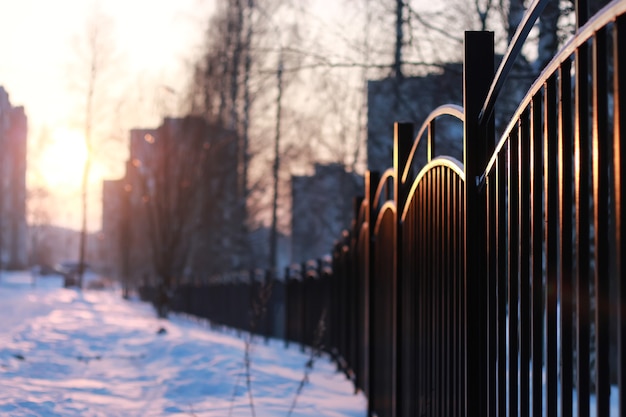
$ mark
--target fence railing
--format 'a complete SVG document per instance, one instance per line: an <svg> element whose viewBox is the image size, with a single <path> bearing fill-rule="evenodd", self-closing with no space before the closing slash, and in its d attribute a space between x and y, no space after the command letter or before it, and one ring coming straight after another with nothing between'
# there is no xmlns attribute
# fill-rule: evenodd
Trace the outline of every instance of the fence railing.
<svg viewBox="0 0 626 417"><path fill-rule="evenodd" d="M494 119L498 109L496 100L514 60L546 1L538 0L532 5L498 71L494 74L494 41L491 32L466 32L465 41L463 108L448 105L434 110L414 137L412 124L395 124L393 167L384 173L366 172L364 196L356 202L353 227L342 236L333 250L332 263L318 261L289 269L281 282L253 276L200 288L180 287L172 307L228 325L280 337L307 346L315 343L333 354L344 371L367 396L372 416L626 416L626 268L622 263L626 256L623 192L626 188L626 1L613 1L588 22L581 1L576 8L582 25L577 33L551 61L527 93L498 143L495 139ZM443 116L456 118L463 127L464 161L436 154L436 123ZM426 165L417 172L413 161L417 151L426 151ZM322 338L313 336L324 318L326 331Z"/></svg>

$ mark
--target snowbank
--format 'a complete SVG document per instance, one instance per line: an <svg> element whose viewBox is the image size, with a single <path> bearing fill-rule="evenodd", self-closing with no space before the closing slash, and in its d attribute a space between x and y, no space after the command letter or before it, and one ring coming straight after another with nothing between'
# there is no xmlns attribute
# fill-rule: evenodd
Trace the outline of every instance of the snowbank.
<svg viewBox="0 0 626 417"><path fill-rule="evenodd" d="M136 301L124 301L116 291L79 291L62 288L62 280L57 277L39 278L32 288L29 273L3 273L0 283L0 415L27 416L252 416L243 363L245 342L232 332L213 331L204 323L176 315L168 321L158 320L150 306ZM254 340L251 357L251 377L255 416L287 416L302 377L309 356L295 348L285 349L282 342ZM366 400L361 394L355 395L352 385L327 358L317 359L309 379L297 401L293 416L366 416ZM157 333L160 328L167 330L164 334Z"/></svg>

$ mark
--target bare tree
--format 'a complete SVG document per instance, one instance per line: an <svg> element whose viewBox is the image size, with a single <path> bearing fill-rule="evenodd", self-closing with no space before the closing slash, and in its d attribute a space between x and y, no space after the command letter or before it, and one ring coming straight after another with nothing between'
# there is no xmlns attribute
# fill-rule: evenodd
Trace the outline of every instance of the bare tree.
<svg viewBox="0 0 626 417"><path fill-rule="evenodd" d="M257 35L258 17L255 13L258 5L252 0L230 0L221 4L216 13L210 21L207 33L207 40L203 54L196 66L194 79L190 87L192 91L194 114L200 115L211 123L218 123L236 134L236 160L238 165L236 189L237 193L229 204L234 217L240 219L237 225L238 233L232 234L234 255L238 260L234 263L240 267L252 266L247 256L249 249L247 226L247 201L250 193L249 172L249 165L251 157L250 140L251 111L255 95L252 91L252 86L256 81L254 72L256 57L252 45Z"/></svg>
<svg viewBox="0 0 626 417"><path fill-rule="evenodd" d="M84 35L76 38L75 46L77 53L77 72L83 75L76 80L77 84L72 87L81 95L83 115L82 125L87 154L83 169L81 181L81 225L78 261L78 287L82 288L85 266L87 238L88 200L90 173L94 155L94 151L97 145L96 140L107 121L106 109L107 103L106 91L111 90L110 86L112 81L110 77L114 56L114 46L112 36L112 19L99 10L96 6L91 12L86 22L86 31Z"/></svg>
<svg viewBox="0 0 626 417"><path fill-rule="evenodd" d="M159 316L166 317L169 309L169 294L173 287L191 272L190 267L194 266L194 255L201 247L203 257L210 265L203 268L206 273L210 267L219 268L220 256L228 256L228 248L222 246L229 235L223 233L229 221L227 217L228 208L222 204L236 176L232 173L233 150L236 139L232 132L210 124L198 117L186 117L181 119L166 118L163 124L151 134L146 134L142 150L133 155L133 162L130 166L129 181L133 189L135 206L130 216L139 230L133 237L133 246L149 247L151 261L158 280L159 293L156 305Z"/></svg>
<svg viewBox="0 0 626 417"><path fill-rule="evenodd" d="M48 199L50 195L49 191L42 187L35 187L28 192L29 214L28 212L30 243L29 266L37 265L51 267L53 263L51 248L52 243L48 235L47 230L50 223L49 203Z"/></svg>

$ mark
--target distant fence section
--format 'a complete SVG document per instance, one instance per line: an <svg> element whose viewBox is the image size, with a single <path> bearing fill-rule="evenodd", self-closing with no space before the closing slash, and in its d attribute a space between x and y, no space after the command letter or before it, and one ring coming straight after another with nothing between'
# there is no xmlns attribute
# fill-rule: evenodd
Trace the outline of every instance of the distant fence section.
<svg viewBox="0 0 626 417"><path fill-rule="evenodd" d="M412 124L395 124L393 167L383 173L367 172L363 197L356 202L353 226L340 237L330 260L316 261L289 268L282 279L272 281L263 273L251 273L203 287L183 286L176 289L171 308L210 319L214 322L323 349L332 353L345 372L368 397L370 414L381 417L408 416L626 416L626 243L625 203L622 199L626 186L626 1L614 1L587 21L583 1L576 4L580 28L533 84L498 141L493 124L498 111L497 97L519 50L546 2L537 0L529 9L498 71L494 74L494 38L492 32L465 33L464 105L436 108L416 133ZM437 154L436 122L443 116L457 120L463 129L464 161ZM416 152L426 152L427 165L418 168L414 162ZM148 288L141 294L149 300Z"/></svg>

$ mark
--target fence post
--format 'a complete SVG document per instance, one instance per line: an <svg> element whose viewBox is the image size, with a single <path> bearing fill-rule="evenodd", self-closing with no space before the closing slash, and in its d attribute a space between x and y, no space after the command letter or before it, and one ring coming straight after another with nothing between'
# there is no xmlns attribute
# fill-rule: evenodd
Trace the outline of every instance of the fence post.
<svg viewBox="0 0 626 417"><path fill-rule="evenodd" d="M374 319L371 306L372 293L371 288L372 287L373 261L372 253L373 249L373 241L372 237L373 229L373 223L375 222L374 203L376 188L380 179L380 174L376 171L371 171L367 170L365 174L364 182L365 194L365 199L367 206L365 214L365 221L367 224L367 235L365 239L366 252L363 266L365 269L364 280L365 278L365 289L366 293L365 298L365 337L366 345L364 351L364 385L363 389L367 397L370 398L370 374L372 365L370 359L371 357L370 350L373 345L371 334L371 324Z"/></svg>
<svg viewBox="0 0 626 417"><path fill-rule="evenodd" d="M466 351L465 368L465 415L470 416L488 416L486 389L488 381L487 344L487 315L485 297L488 293L486 259L487 250L486 221L486 202L485 193L480 190L479 179L484 171L489 157L490 139L488 133L493 132L493 128L479 120L479 115L493 79L494 69L494 32L465 32L464 84L464 109L465 113L464 134L465 204L465 302L466 309L465 326L465 347ZM493 116L489 125L493 126Z"/></svg>
<svg viewBox="0 0 626 417"><path fill-rule="evenodd" d="M618 305L617 315L618 319L617 335L618 359L619 415L626 415L626 261L626 244L624 240L626 236L626 205L622 196L626 195L626 158L624 146L626 135L626 52L624 48L626 44L626 16L622 16L617 19L613 42L614 48L613 52L614 56L614 120L614 172L615 178L614 182L616 239L617 267L616 277L618 281L617 289Z"/></svg>
<svg viewBox="0 0 626 417"><path fill-rule="evenodd" d="M289 347L289 342L293 340L292 329L292 322L293 318L291 312L293 301L290 283L291 274L290 273L290 267L286 266L284 273L284 312L285 310L284 319L284 332L285 348Z"/></svg>
<svg viewBox="0 0 626 417"><path fill-rule="evenodd" d="M410 390L410 376L414 369L410 369L411 365L408 361L412 347L404 345L407 338L405 332L409 328L404 324L408 317L408 309L412 304L412 294L409 289L408 283L404 281L402 251L403 245L402 222L401 218L409 192L407 185L402 179L402 174L407 163L412 147L414 131L413 123L394 123L394 152L393 156L394 178L394 195L396 206L396 290L396 333L395 337L396 341L395 353L396 367L396 388L395 411L396 415L406 415L407 411L403 405L411 397Z"/></svg>
<svg viewBox="0 0 626 417"><path fill-rule="evenodd" d="M368 248L367 271L367 289L368 293L367 302L367 314L368 318L367 329L367 369L366 392L368 400L368 415L373 414L372 403L373 391L372 387L375 383L371 378L374 362L372 352L375 345L375 338L372 330L373 324L376 319L373 306L374 285L375 277L374 259L373 254L375 249L374 234L374 226L376 222L377 212L375 209L375 196L376 190L381 179L381 174L377 171L367 171L365 179L366 198L368 203L367 215L368 229L367 244Z"/></svg>

